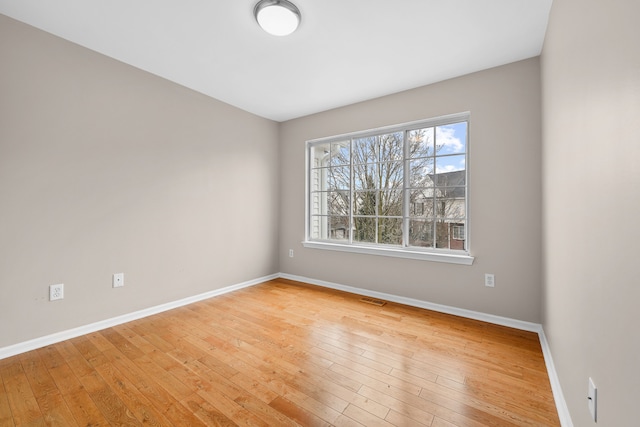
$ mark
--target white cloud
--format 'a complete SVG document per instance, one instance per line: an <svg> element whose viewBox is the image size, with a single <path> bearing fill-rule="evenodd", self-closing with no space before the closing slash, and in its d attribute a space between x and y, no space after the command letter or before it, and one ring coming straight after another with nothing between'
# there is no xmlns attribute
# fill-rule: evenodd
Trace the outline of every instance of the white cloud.
<svg viewBox="0 0 640 427"><path fill-rule="evenodd" d="M464 152L465 150L464 144L462 143L460 139L455 136L455 129L451 127L444 127L436 127L436 145L444 147L440 154L444 151L446 153Z"/></svg>
<svg viewBox="0 0 640 427"><path fill-rule="evenodd" d="M456 167L455 165L448 164L450 165L445 165L441 167L437 167L436 169L436 173L438 173L451 172L463 169L465 168Z"/></svg>
<svg viewBox="0 0 640 427"><path fill-rule="evenodd" d="M465 169L466 161L465 157L461 155L454 156L445 156L436 158L436 173L440 173L457 171Z"/></svg>

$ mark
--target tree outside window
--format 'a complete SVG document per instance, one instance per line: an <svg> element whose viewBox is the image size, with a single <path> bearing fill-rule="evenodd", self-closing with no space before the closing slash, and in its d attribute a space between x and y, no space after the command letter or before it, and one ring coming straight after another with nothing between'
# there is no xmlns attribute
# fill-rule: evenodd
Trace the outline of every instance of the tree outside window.
<svg viewBox="0 0 640 427"><path fill-rule="evenodd" d="M467 231L467 136L468 122L466 118L452 122L427 121L404 127L400 126L386 131L360 133L340 138L315 141L308 144L309 171L308 208L309 213L307 234L309 240L322 240L351 245L386 245L409 248L456 250L466 250Z"/></svg>

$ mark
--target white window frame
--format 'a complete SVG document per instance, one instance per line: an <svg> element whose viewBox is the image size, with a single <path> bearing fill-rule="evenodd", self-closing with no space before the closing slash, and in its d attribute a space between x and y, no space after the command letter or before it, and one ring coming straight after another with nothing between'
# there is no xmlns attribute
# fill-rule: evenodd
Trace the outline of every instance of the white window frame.
<svg viewBox="0 0 640 427"><path fill-rule="evenodd" d="M306 141L305 152L305 162L306 166L305 181L305 239L302 243L304 247L309 248L375 255L431 261L469 265L475 260L470 251L470 247L469 184L469 152L470 112L465 112L440 117L362 131ZM338 142L387 133L402 132L406 133L413 130L447 125L466 121L467 127L465 154L465 246L465 250L456 250L436 248L426 248L410 246L406 244L408 230L406 225L403 226L403 245L399 246L357 242L352 240L346 242L334 240L311 239L311 230L312 204L310 187L312 183L312 169L310 152L312 146L325 143ZM405 198L403 218L409 215L406 210L410 209L408 198ZM403 191L408 191L406 185ZM409 222L403 220L404 225ZM406 153L404 161L407 162Z"/></svg>

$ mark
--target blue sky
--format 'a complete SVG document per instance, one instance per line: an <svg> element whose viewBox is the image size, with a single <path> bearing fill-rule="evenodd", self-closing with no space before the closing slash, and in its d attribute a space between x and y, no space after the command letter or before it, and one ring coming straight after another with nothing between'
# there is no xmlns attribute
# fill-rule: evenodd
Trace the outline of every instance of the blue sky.
<svg viewBox="0 0 640 427"><path fill-rule="evenodd" d="M436 144L443 147L437 152L436 165L436 172L447 172L465 169L466 165L465 155L467 144L467 122L462 122L454 124L436 127Z"/></svg>

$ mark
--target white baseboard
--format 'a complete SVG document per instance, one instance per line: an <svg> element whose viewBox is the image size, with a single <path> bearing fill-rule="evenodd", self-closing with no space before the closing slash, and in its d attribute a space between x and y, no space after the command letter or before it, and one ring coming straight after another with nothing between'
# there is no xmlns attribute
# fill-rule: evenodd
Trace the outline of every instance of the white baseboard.
<svg viewBox="0 0 640 427"><path fill-rule="evenodd" d="M79 336L84 335L163 312L244 288L256 285L257 284L280 277L280 274L273 274L208 292L167 303L130 313L90 324L45 336L2 348L0 348L0 360L12 356L40 348Z"/></svg>
<svg viewBox="0 0 640 427"><path fill-rule="evenodd" d="M477 320L527 331L538 333L551 386L562 427L573 427L573 425L553 362L550 349L542 325L439 304L419 300L330 282L283 273L277 273L179 300L152 307L131 313L38 338L6 347L0 349L0 360L6 358L70 339L170 310L227 293L259 284L273 279L282 278L311 284L402 304Z"/></svg>
<svg viewBox="0 0 640 427"><path fill-rule="evenodd" d="M564 397L559 379L552 357L550 348L543 329L541 329L539 333L539 337L551 387L559 417L562 427L573 427L573 425L565 398Z"/></svg>
<svg viewBox="0 0 640 427"><path fill-rule="evenodd" d="M541 324L534 323L453 307L395 295L318 280L289 274L281 273L278 277L357 294L439 312L513 328L537 333L539 338L559 418L562 427L573 427L573 425L553 362L549 346Z"/></svg>
<svg viewBox="0 0 640 427"><path fill-rule="evenodd" d="M517 320L509 318L453 307L400 296L329 282L304 277L281 273L279 277L283 278L293 280L329 288L389 301L411 306L472 319L478 320L522 330L538 333L542 328L540 324Z"/></svg>

